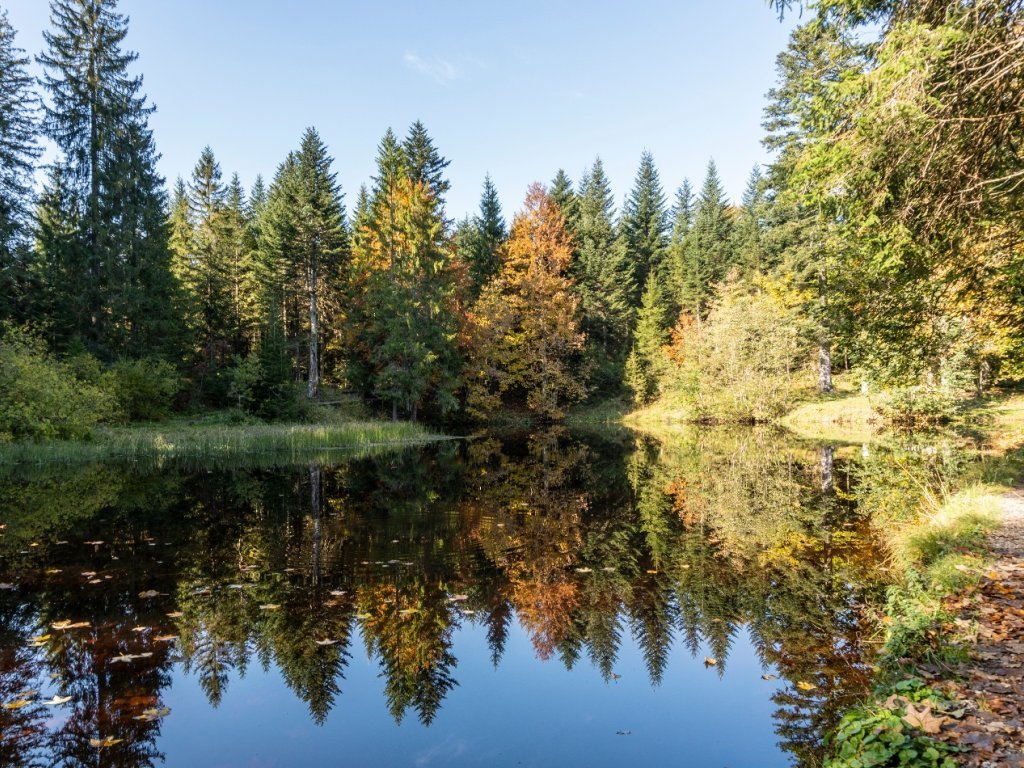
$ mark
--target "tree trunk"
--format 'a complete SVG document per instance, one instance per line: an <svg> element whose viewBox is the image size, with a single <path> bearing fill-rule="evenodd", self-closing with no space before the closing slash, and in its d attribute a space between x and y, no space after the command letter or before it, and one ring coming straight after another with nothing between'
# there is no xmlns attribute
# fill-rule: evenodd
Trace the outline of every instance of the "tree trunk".
<svg viewBox="0 0 1024 768"><path fill-rule="evenodd" d="M315 264L309 267L308 274L310 331L309 348L308 396L311 401L318 396L319 391L318 326L317 285L317 276Z"/></svg>
<svg viewBox="0 0 1024 768"><path fill-rule="evenodd" d="M822 341L819 347L818 359L819 365L819 378L818 387L820 392L825 393L833 392L831 350L830 345L828 341Z"/></svg>
<svg viewBox="0 0 1024 768"><path fill-rule="evenodd" d="M311 576L314 585L319 585L321 578L322 539L321 496L321 471L319 466L315 464L309 464L309 472L311 489L310 502L313 521Z"/></svg>
<svg viewBox="0 0 1024 768"><path fill-rule="evenodd" d="M833 446L824 446L821 450L821 488L822 492L827 493L833 490L834 484L834 456L835 450Z"/></svg>

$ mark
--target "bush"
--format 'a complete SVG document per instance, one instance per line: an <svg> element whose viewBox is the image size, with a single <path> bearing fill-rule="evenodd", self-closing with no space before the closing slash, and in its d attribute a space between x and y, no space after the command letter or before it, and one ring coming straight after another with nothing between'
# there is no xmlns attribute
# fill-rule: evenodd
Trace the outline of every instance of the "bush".
<svg viewBox="0 0 1024 768"><path fill-rule="evenodd" d="M121 417L128 421L160 421L169 415L174 399L182 389L182 381L173 365L165 361L157 359L141 359L118 362L103 375L101 381L104 389L111 393L119 407Z"/></svg>
<svg viewBox="0 0 1024 768"><path fill-rule="evenodd" d="M942 424L954 418L960 410L963 402L959 392L947 387L932 387L921 385L895 388L883 391L871 401L872 406L886 423L896 426L922 426Z"/></svg>
<svg viewBox="0 0 1024 768"><path fill-rule="evenodd" d="M669 354L674 364L667 387L685 395L698 419L713 421L752 422L769 420L787 411L800 385L799 377L807 368L808 346L796 311L780 292L765 290L752 291L737 282L724 285L720 297L704 322L684 317L675 330Z"/></svg>
<svg viewBox="0 0 1024 768"><path fill-rule="evenodd" d="M48 354L42 342L23 331L7 328L0 339L0 441L86 438L94 425L111 417L116 412L116 402L96 385L78 377L74 368L58 361Z"/></svg>
<svg viewBox="0 0 1024 768"><path fill-rule="evenodd" d="M258 348L243 359L238 360L231 372L229 396L235 405L245 412L269 420L297 419L305 416L309 407L307 401L300 395L298 387L292 376L291 365L280 337L270 330Z"/></svg>

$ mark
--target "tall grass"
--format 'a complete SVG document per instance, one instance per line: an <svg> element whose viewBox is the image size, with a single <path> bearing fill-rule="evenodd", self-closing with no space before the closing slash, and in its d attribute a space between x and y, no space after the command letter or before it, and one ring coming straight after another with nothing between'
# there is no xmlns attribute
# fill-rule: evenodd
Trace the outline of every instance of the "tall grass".
<svg viewBox="0 0 1024 768"><path fill-rule="evenodd" d="M243 455L307 456L334 451L373 447L418 444L442 438L419 425L405 422L359 421L325 424L298 424L184 425L179 423L164 427L157 425L95 429L91 440L77 441L22 442L0 445L0 465L10 464L75 463L103 460L139 461L161 459L182 459L196 461L216 461Z"/></svg>

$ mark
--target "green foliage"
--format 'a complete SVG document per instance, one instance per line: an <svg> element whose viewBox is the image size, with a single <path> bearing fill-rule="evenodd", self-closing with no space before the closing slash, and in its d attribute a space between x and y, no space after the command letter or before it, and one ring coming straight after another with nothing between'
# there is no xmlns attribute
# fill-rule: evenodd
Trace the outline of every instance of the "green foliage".
<svg viewBox="0 0 1024 768"><path fill-rule="evenodd" d="M180 393L183 385L180 375L173 365L164 360L148 358L116 362L101 378L100 387L114 398L123 419L130 421L160 421L170 414L175 397Z"/></svg>
<svg viewBox="0 0 1024 768"><path fill-rule="evenodd" d="M677 268L681 308L696 317L704 317L714 297L715 286L726 277L734 261L734 254L732 236L733 224L728 203L713 160L708 165L707 174L700 194L697 200L692 226L687 232L681 248L680 262Z"/></svg>
<svg viewBox="0 0 1024 768"><path fill-rule="evenodd" d="M308 403L299 396L298 386L293 376L291 363L278 320L272 315L263 328L257 347L243 359L237 359L231 374L229 398L241 410L257 417L270 420L283 420L301 418L307 413Z"/></svg>
<svg viewBox="0 0 1024 768"><path fill-rule="evenodd" d="M665 197L653 156L648 152L644 152L635 178L634 185L626 200L619 225L626 252L626 256L633 266L633 284L637 293L631 298L634 306L640 304L640 293L647 284L650 275L661 268L664 261L668 244L669 221Z"/></svg>
<svg viewBox="0 0 1024 768"><path fill-rule="evenodd" d="M115 413L116 405L111 396L95 385L77 378L72 368L59 362L46 352L43 344L31 335L7 326L0 340L0 442L53 439L79 439L88 437L96 424L108 419Z"/></svg>
<svg viewBox="0 0 1024 768"><path fill-rule="evenodd" d="M903 428L918 427L947 423L959 413L963 405L963 397L961 392L945 387L921 385L888 388L871 399L872 408L881 416L886 423Z"/></svg>

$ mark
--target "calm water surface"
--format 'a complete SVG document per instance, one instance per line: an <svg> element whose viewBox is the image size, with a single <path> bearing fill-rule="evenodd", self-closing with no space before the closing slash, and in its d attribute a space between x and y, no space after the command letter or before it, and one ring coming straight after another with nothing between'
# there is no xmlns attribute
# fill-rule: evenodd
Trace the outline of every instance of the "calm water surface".
<svg viewBox="0 0 1024 768"><path fill-rule="evenodd" d="M773 432L704 432L662 444L622 433L548 432L444 444L410 452L278 466L128 468L104 465L0 473L0 765L53 766L692 766L735 768L818 764L823 734L866 685L871 631L858 608L877 585L872 538L849 497L852 482L844 460L830 449L786 442Z"/></svg>

